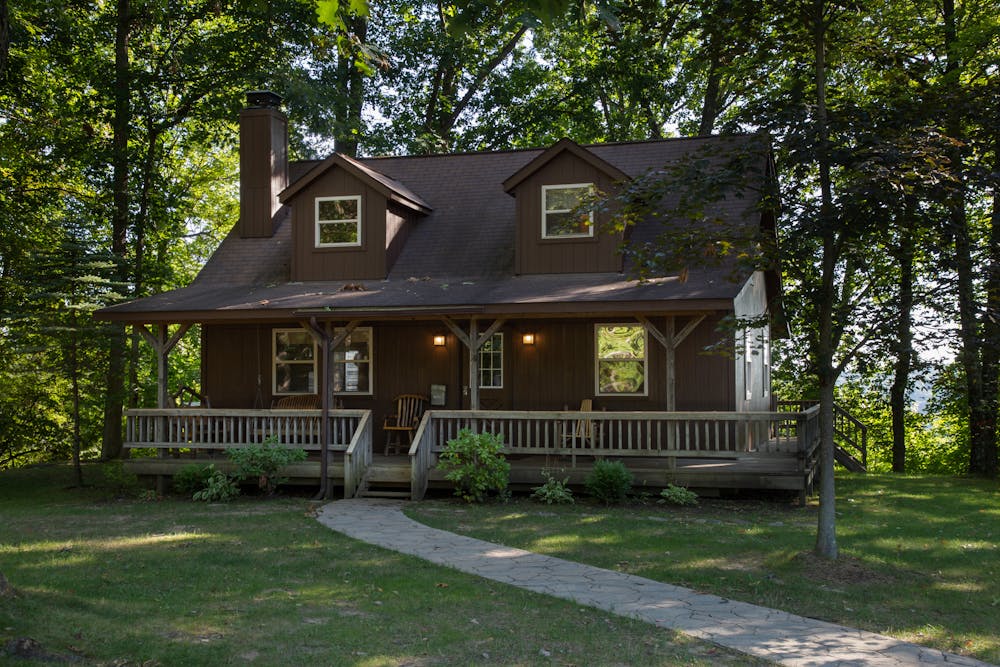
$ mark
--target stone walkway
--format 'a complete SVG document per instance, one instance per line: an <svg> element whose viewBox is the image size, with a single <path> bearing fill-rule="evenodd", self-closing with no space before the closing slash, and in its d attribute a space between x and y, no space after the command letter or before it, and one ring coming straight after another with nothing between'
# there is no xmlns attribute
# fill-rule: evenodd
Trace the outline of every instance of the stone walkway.
<svg viewBox="0 0 1000 667"><path fill-rule="evenodd" d="M427 527L404 516L399 501L355 499L332 502L321 509L317 519L325 526L356 539L482 577L678 631L738 651L788 666L936 665L986 665L986 663L876 634L697 592L635 576L503 546Z"/></svg>

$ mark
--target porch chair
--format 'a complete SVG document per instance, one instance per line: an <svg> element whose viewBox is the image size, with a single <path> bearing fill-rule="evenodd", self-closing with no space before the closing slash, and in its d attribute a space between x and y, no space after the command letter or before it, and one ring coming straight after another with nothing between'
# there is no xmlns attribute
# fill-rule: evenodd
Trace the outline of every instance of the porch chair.
<svg viewBox="0 0 1000 667"><path fill-rule="evenodd" d="M589 443L590 448L594 446L594 427L592 419L580 418L575 423L571 432L562 434L563 447L568 447L571 451L571 466L575 468L576 458L576 450L585 446ZM593 406L593 399L588 398L581 400L579 411L582 413L587 413L592 412Z"/></svg>
<svg viewBox="0 0 1000 667"><path fill-rule="evenodd" d="M412 442L415 433L428 403L427 397L415 394L403 394L395 397L395 413L385 417L383 426L386 436L384 454L389 455L391 447L397 453L402 445L400 434L405 432L407 436L407 450Z"/></svg>
<svg viewBox="0 0 1000 667"><path fill-rule="evenodd" d="M286 396L276 399L272 403L272 409L287 409L291 410L312 409L319 409L321 406L319 397L315 395L303 394L305 395L294 395Z"/></svg>

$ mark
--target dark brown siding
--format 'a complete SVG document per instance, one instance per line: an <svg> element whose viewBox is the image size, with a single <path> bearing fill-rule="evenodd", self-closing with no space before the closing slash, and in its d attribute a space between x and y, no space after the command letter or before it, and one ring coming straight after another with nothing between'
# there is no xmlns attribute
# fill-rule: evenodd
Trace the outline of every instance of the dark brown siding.
<svg viewBox="0 0 1000 667"><path fill-rule="evenodd" d="M516 272L521 274L558 273L616 272L621 270L621 259L618 249L621 235L603 230L608 215L598 215L595 219L595 234L594 238L542 239L541 226L541 186L548 185L583 183L594 183L600 191L610 192L614 184L604 173L570 153L562 153L521 183L514 191L517 201Z"/></svg>
<svg viewBox="0 0 1000 667"><path fill-rule="evenodd" d="M293 249L291 276L293 281L309 281L367 279L383 279L386 274L386 198L340 168L332 168L296 195L292 201ZM315 197L362 195L362 245L358 247L315 248Z"/></svg>
<svg viewBox="0 0 1000 667"><path fill-rule="evenodd" d="M404 246L410 230L415 221L415 214L402 209L397 205L390 204L386 217L386 272L391 271Z"/></svg>
<svg viewBox="0 0 1000 667"><path fill-rule="evenodd" d="M509 321L504 327L504 388L481 390L481 406L485 409L532 410L577 409L584 398L594 399L594 409L611 411L634 410L662 411L665 403L665 352L652 336L648 340L648 396L595 396L594 324L600 322L629 322L628 318L613 319L535 320ZM373 328L373 396L343 395L338 397L346 408L373 410L376 428L376 451L381 451L383 440L381 426L386 415L393 411L393 397L407 392L429 396L432 383L446 385L447 409L468 408L468 352L444 325L434 322L362 323ZM271 406L272 363L271 354L272 329L270 325L205 326L203 330L203 388L217 408L255 408L258 373L261 381L261 407ZM702 354L703 349L723 336L715 330L719 318L706 319L684 342L677 353L677 394L678 410L734 410L733 362L722 354ZM446 347L432 346L432 336L446 334ZM523 345L522 334L535 333L535 346ZM662 330L665 318L653 317L652 322ZM297 324L290 322L275 328L295 328ZM682 328L686 320L679 316L676 328ZM481 322L481 331L489 322Z"/></svg>

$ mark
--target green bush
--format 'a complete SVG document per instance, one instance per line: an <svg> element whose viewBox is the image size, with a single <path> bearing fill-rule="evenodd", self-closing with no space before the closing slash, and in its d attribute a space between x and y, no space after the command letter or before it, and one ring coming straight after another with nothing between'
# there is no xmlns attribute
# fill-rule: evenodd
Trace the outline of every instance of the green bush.
<svg viewBox="0 0 1000 667"><path fill-rule="evenodd" d="M560 481L547 471L542 471L542 475L545 480L544 484L534 488L531 497L534 500L548 504L571 504L575 502L571 490L567 487L568 477Z"/></svg>
<svg viewBox="0 0 1000 667"><path fill-rule="evenodd" d="M213 502L227 502L234 499L240 495L240 490L236 479L221 471L215 470L213 466L211 474L207 479L203 488L192 495L193 499L198 501Z"/></svg>
<svg viewBox="0 0 1000 667"><path fill-rule="evenodd" d="M182 467L173 477L172 484L175 491L191 498L197 492L206 488L209 479L215 471L214 465L202 465L194 463Z"/></svg>
<svg viewBox="0 0 1000 667"><path fill-rule="evenodd" d="M682 506L692 506L698 504L698 495L686 488L672 484L668 484L667 488L663 489L660 494L661 500L658 502Z"/></svg>
<svg viewBox="0 0 1000 667"><path fill-rule="evenodd" d="M300 448L290 448L276 444L276 438L269 438L259 445L253 445L228 451L229 458L238 466L233 476L238 481L255 480L259 489L268 495L274 495L278 486L287 480L278 474L283 467L306 459L306 452Z"/></svg>
<svg viewBox="0 0 1000 667"><path fill-rule="evenodd" d="M502 438L489 433L475 434L470 429L462 429L454 440L449 440L439 459L439 466L445 473L445 478L456 484L455 494L461 497L468 502L482 502L492 495L504 497L507 491L510 466L504 457Z"/></svg>
<svg viewBox="0 0 1000 667"><path fill-rule="evenodd" d="M102 479L97 483L98 487L111 498L136 498L141 490L141 486L136 475L125 470L123 462L119 460L114 460L101 465Z"/></svg>
<svg viewBox="0 0 1000 667"><path fill-rule="evenodd" d="M585 487L591 495L606 505L621 504L626 498L632 486L633 476L621 461L609 461L601 459L595 462L593 468L585 480Z"/></svg>

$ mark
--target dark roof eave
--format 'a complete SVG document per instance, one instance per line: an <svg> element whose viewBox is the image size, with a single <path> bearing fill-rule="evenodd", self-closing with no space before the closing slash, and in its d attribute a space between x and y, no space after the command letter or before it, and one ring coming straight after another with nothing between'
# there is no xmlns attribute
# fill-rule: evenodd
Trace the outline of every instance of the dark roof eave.
<svg viewBox="0 0 1000 667"><path fill-rule="evenodd" d="M297 320L314 317L320 320L426 319L453 316L466 316L583 317L637 313L650 314L690 313L730 311L734 308L731 299L686 299L676 300L582 302L543 302L415 307L296 309L245 309L198 311L138 311L120 312L104 309L95 313L96 319L132 324L221 323L264 323Z"/></svg>

